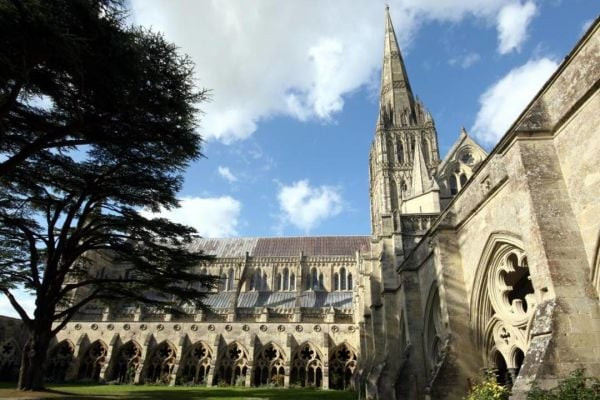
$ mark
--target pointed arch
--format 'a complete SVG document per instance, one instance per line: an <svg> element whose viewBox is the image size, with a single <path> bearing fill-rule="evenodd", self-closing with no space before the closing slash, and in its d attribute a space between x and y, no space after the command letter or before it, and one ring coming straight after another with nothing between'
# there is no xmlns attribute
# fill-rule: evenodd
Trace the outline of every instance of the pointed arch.
<svg viewBox="0 0 600 400"><path fill-rule="evenodd" d="M430 158L431 153L430 149L429 140L425 137L425 133L423 133L423 137L421 139L421 144L423 156L424 161L428 167L431 161L431 156Z"/></svg>
<svg viewBox="0 0 600 400"><path fill-rule="evenodd" d="M302 386L318 387L322 387L323 369L324 361L323 356L318 347L309 341L306 341L296 348L292 356L290 366L291 370L290 375L290 383Z"/></svg>
<svg viewBox="0 0 600 400"><path fill-rule="evenodd" d="M290 289L291 291L295 291L296 289L296 278L294 273L292 272L290 275Z"/></svg>
<svg viewBox="0 0 600 400"><path fill-rule="evenodd" d="M353 278L351 273L348 273L347 280L347 290L353 290Z"/></svg>
<svg viewBox="0 0 600 400"><path fill-rule="evenodd" d="M271 384L277 386L283 386L285 373L285 361L286 363L285 353L282 348L273 342L270 342L262 346L254 361L253 366L254 375L253 380L253 384L256 386Z"/></svg>
<svg viewBox="0 0 600 400"><path fill-rule="evenodd" d="M438 286L435 280L430 288L425 309L425 316L423 336L423 340L426 357L426 361L428 368L427 372L430 378L434 376L444 358L445 348L445 330L442 321L442 312L440 302L439 291Z"/></svg>
<svg viewBox="0 0 600 400"><path fill-rule="evenodd" d="M318 279L318 272L316 268L317 267L312 267L311 272L311 276L310 274L311 280L311 288L312 290L316 290L318 287L319 282Z"/></svg>
<svg viewBox="0 0 600 400"><path fill-rule="evenodd" d="M346 271L345 267L341 267L340 270L339 274L340 278L340 290L345 291L343 290L347 290L347 288L346 283L347 285Z"/></svg>
<svg viewBox="0 0 600 400"><path fill-rule="evenodd" d="M279 291L283 290L283 281L282 274L277 272L275 282L276 286L274 290Z"/></svg>
<svg viewBox="0 0 600 400"><path fill-rule="evenodd" d="M57 344L51 349L48 360L46 371L46 377L49 382L64 382L68 371L74 358L75 345L69 340L63 340Z"/></svg>
<svg viewBox="0 0 600 400"><path fill-rule="evenodd" d="M145 378L145 382L158 383L162 383L166 384L170 383L177 356L176 347L169 341L165 340L157 345L153 350L152 355L148 361L148 365Z"/></svg>
<svg viewBox="0 0 600 400"><path fill-rule="evenodd" d="M405 159L404 146L402 141L400 140L398 140L396 151L397 153L397 160L399 164L403 164L405 163Z"/></svg>
<svg viewBox="0 0 600 400"><path fill-rule="evenodd" d="M452 195L456 195L458 192L458 185L456 177L453 173L451 173L449 179L449 184L450 194Z"/></svg>
<svg viewBox="0 0 600 400"><path fill-rule="evenodd" d="M349 343L343 342L330 351L329 368L329 379L330 388L345 390L350 387L357 365L357 352Z"/></svg>
<svg viewBox="0 0 600 400"><path fill-rule="evenodd" d="M244 346L240 343L236 341L229 343L224 350L224 353L220 356L216 366L215 383L229 385L242 385L244 384L249 367L249 361L248 352Z"/></svg>
<svg viewBox="0 0 600 400"><path fill-rule="evenodd" d="M116 358L112 380L125 384L130 384L134 382L136 372L140 367L142 351L140 346L135 340L131 340L119 346Z"/></svg>
<svg viewBox="0 0 600 400"><path fill-rule="evenodd" d="M285 291L289 290L290 285L289 278L289 271L287 267L283 269L283 290Z"/></svg>
<svg viewBox="0 0 600 400"><path fill-rule="evenodd" d="M338 272L335 272L334 275L334 279L333 277L334 283L334 290L336 291L340 290L340 287L339 276Z"/></svg>
<svg viewBox="0 0 600 400"><path fill-rule="evenodd" d="M98 339L89 345L84 355L80 365L79 374L79 379L87 380L97 382L99 379L100 373L107 361L108 346L102 340Z"/></svg>
<svg viewBox="0 0 600 400"><path fill-rule="evenodd" d="M399 193L397 185L395 179L391 178L390 181L390 203L391 211L398 211L398 203Z"/></svg>
<svg viewBox="0 0 600 400"><path fill-rule="evenodd" d="M201 340L193 344L182 359L181 379L183 383L196 384L202 384L207 383L207 380L213 358L213 353L211 347L205 342Z"/></svg>

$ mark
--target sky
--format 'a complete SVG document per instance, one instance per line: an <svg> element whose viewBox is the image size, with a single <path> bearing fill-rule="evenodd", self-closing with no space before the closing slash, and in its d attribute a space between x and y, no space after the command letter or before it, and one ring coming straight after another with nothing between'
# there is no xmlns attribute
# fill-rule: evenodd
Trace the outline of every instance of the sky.
<svg viewBox="0 0 600 400"><path fill-rule="evenodd" d="M368 157L378 111L378 96L384 32L384 2L371 0L129 0L131 22L163 33L196 63L195 77L199 87L211 89L211 102L201 104L199 135L204 139L203 157L187 169L179 209L164 211L161 215L195 227L204 237L338 235L370 235L368 180ZM485 149L491 149L599 14L600 4L597 0L388 0L390 11L414 92L429 109L436 123L441 157L447 153L463 126ZM0 314L15 315L3 297L0 301ZM21 297L31 309L34 302L19 291Z"/></svg>

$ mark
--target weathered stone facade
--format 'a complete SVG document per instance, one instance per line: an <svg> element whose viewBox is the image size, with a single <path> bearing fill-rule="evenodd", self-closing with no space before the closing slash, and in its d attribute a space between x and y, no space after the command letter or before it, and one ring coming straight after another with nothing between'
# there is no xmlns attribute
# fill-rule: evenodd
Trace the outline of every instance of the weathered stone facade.
<svg viewBox="0 0 600 400"><path fill-rule="evenodd" d="M286 386L293 384L343 388L352 386L366 399L460 399L467 393L469 384L486 370L494 371L499 381L512 386L514 399L521 399L533 382L546 387L581 366L590 374L600 377L600 198L600 23L594 24L489 155L463 129L446 158L440 161L434 119L413 94L389 14L386 14L380 109L369 162L372 236L349 237L261 238L199 240L194 246L216 256L215 261L197 272L222 276L222 286L208 296L211 313L194 312L181 319L135 307L116 310L88 308L59 333L49 358L55 379L73 378L102 379L112 381L261 385L270 382ZM98 274L123 273L112 266L98 266Z"/></svg>

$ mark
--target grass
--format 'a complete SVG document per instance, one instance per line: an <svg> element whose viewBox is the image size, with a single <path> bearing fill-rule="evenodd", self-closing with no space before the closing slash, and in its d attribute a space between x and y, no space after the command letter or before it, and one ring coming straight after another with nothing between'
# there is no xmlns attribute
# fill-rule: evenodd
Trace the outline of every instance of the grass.
<svg viewBox="0 0 600 400"><path fill-rule="evenodd" d="M48 385L48 392L22 392L15 389L15 383L0 383L0 398L47 399L65 398L76 399L112 399L116 398L139 399L208 399L221 400L225 399L234 400L250 399L295 400L353 400L357 397L353 392L343 391L310 389L306 388L251 388L229 387L196 387L176 386L118 385L78 384L62 384Z"/></svg>

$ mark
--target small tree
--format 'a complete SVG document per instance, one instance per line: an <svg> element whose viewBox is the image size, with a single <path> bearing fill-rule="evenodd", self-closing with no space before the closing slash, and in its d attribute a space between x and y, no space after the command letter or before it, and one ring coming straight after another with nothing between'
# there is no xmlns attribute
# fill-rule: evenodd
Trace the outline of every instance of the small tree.
<svg viewBox="0 0 600 400"><path fill-rule="evenodd" d="M502 385L498 384L495 378L492 374L488 374L483 381L474 385L471 389L469 394L464 400L508 400L510 394L510 390Z"/></svg>
<svg viewBox="0 0 600 400"><path fill-rule="evenodd" d="M162 219L147 219L138 212L142 209L156 210L178 206L176 195L182 184L182 172L189 162L200 157L200 137L195 133L197 104L206 99L206 92L194 89L192 63L160 35L138 28L125 26L122 0L0 0L0 256L0 292L6 296L28 329L29 335L22 359L18 387L27 390L43 388L44 363L51 338L83 307L94 302L133 302L147 304L178 312L185 303L201 307L207 289L215 285L215 278L195 274L193 269L208 258L204 254L188 250L195 233L194 229ZM30 316L12 293L17 287L23 287L35 296L35 311ZM90 266L100 261L110 263L117 270L111 274L94 274Z"/></svg>

